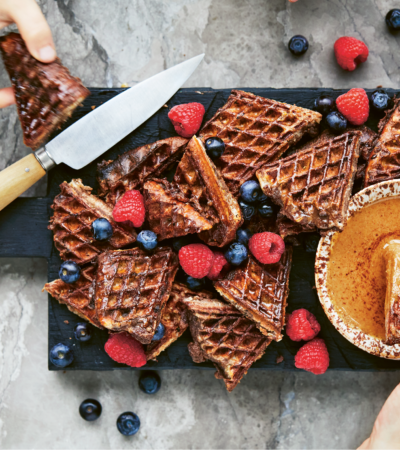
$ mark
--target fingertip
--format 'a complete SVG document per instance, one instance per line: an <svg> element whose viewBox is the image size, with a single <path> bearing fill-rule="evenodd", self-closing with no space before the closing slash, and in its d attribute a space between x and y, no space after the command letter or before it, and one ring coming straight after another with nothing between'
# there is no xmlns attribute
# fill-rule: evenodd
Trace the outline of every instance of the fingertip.
<svg viewBox="0 0 400 450"><path fill-rule="evenodd" d="M15 98L14 91L12 87L8 87L6 88L0 89L0 108L4 108L11 105L15 103Z"/></svg>
<svg viewBox="0 0 400 450"><path fill-rule="evenodd" d="M56 58L56 53L55 49L51 45L47 45L47 46L41 48L39 51L37 59L45 63L49 63L54 61Z"/></svg>

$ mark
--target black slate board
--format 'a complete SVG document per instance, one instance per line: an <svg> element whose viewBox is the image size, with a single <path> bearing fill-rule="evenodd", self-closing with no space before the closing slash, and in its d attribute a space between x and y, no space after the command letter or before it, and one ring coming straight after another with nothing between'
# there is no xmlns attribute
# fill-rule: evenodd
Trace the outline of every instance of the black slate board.
<svg viewBox="0 0 400 450"><path fill-rule="evenodd" d="M162 107L159 112L97 160L80 171L76 171L64 165L60 165L49 173L47 197L18 199L0 213L0 257L43 257L48 259L48 276L49 282L57 278L61 260L53 245L51 232L47 228L48 220L51 214L50 206L55 195L59 194L59 186L64 180L69 181L73 178L81 178L85 184L93 187L95 193L98 187L96 179L96 164L103 159L113 159L118 155L132 148L177 134L167 117L168 109ZM400 369L400 361L390 361L370 355L351 344L337 332L324 313L318 299L314 279L314 264L315 254L306 252L303 246L294 248L293 264L290 279L290 293L288 301L288 313L303 306L315 314L322 328L320 335L326 342L330 356L330 369L370 371ZM104 345L108 337L107 332L93 328L93 337L89 342L80 344L73 338L73 328L82 320L49 296L49 348L59 342L73 344L75 360L66 370L93 370L132 369L112 361L104 351ZM296 343L285 337L280 343L272 342L262 359L256 362L251 369L297 370L294 366L294 356L303 343ZM246 90L261 96L312 109L315 98L323 93L329 93L335 97L345 92L344 90L319 89L257 89L247 88ZM146 367L160 369L197 368L214 368L210 363L194 364L187 350L187 345L191 339L187 331L178 341L160 355L157 362L149 362ZM230 90L194 89L181 89L168 103L168 108L177 104L196 101L202 103L206 110L205 120L210 119L217 109L223 105L230 94ZM92 94L74 114L64 127L68 126L92 110L92 106L98 106L120 93L124 89L91 89ZM371 115L367 125L376 130L378 117ZM276 360L281 354L285 361L277 365ZM49 370L58 370L55 366L49 364ZM398 93L392 90L387 91L392 94Z"/></svg>

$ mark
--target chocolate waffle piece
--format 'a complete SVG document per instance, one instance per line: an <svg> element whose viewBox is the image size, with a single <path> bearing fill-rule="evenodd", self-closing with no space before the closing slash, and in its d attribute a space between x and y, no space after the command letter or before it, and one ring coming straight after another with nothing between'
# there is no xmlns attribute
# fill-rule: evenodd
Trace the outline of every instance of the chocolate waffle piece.
<svg viewBox="0 0 400 450"><path fill-rule="evenodd" d="M234 270L227 274L225 278L214 283L215 288L222 297L242 312L244 316L254 321L256 325L264 335L268 336L277 341L282 339L282 330L285 323L285 313L289 288L289 278L292 256L292 248L286 245L286 249L278 263L265 265L258 262L254 257L250 255L245 265Z"/></svg>
<svg viewBox="0 0 400 450"><path fill-rule="evenodd" d="M96 280L96 294L95 303L98 319L102 326L113 331L125 331L131 334L140 342L144 344L150 343L160 322L162 312L166 302L169 297L172 285L178 266L178 259L175 253L168 247L161 247L148 254L137 248L126 250L108 251L99 256Z"/></svg>
<svg viewBox="0 0 400 450"><path fill-rule="evenodd" d="M90 264L82 269L80 279L73 284L68 284L59 279L53 281L45 284L43 290L45 290L61 304L65 304L71 312L88 321L95 326L99 328L103 328L97 318L95 307L95 288L96 264Z"/></svg>
<svg viewBox="0 0 400 450"><path fill-rule="evenodd" d="M384 247L383 254L386 266L386 287L385 310L385 320L386 342L389 345L400 344L400 241L396 240L392 240Z"/></svg>
<svg viewBox="0 0 400 450"><path fill-rule="evenodd" d="M281 213L296 223L307 228L314 226L320 229L325 230L334 228L342 230L346 222L346 214L356 172L359 154L361 131L350 131L287 157L276 162L265 166L258 170L256 174L264 193L271 198L274 202L282 207Z"/></svg>
<svg viewBox="0 0 400 450"><path fill-rule="evenodd" d="M215 223L202 216L202 210L195 204L191 204L190 200L181 192L178 186L165 180L154 179L146 182L143 187L143 191L146 213L146 218L149 223L150 229L158 235L159 241L169 238L198 233L205 230L210 230Z"/></svg>
<svg viewBox="0 0 400 450"><path fill-rule="evenodd" d="M400 99L396 99L393 109L387 112L385 117L381 120L378 127L380 135L370 157L366 171L365 182L365 187L384 181L400 178Z"/></svg>
<svg viewBox="0 0 400 450"><path fill-rule="evenodd" d="M278 234L284 239L290 236L292 237L301 233L306 232L313 232L317 230L315 226L309 226L311 227L304 226L292 221L288 218L282 214L278 214L277 221L276 223L278 228Z"/></svg>
<svg viewBox="0 0 400 450"><path fill-rule="evenodd" d="M54 244L63 260L71 260L82 265L94 260L99 254L108 249L117 249L133 243L136 239L136 232L130 227L124 226L114 222L112 215L112 208L99 198L91 194L92 188L83 185L81 179L75 179L68 183L64 182L60 185L61 193L55 197L52 207L54 214L50 219L49 229L53 231ZM113 235L109 241L98 241L94 239L91 227L92 222L99 218L106 218L110 223L113 229Z"/></svg>
<svg viewBox="0 0 400 450"><path fill-rule="evenodd" d="M226 144L225 151L216 163L224 179L232 193L237 194L241 184L253 177L257 169L266 164L277 160L292 145L299 141L305 133L315 136L322 117L319 113L303 108L260 97L253 94L237 90L233 90L226 104L218 110L212 119L208 121L200 131L199 136L203 141L210 137L219 136Z"/></svg>
<svg viewBox="0 0 400 450"><path fill-rule="evenodd" d="M104 161L97 166L98 173L97 177L100 185L99 195L105 198L106 202L114 205L125 192L129 190L141 188L145 181L151 177L158 178L160 174L180 158L188 141L189 140L181 137L171 137L133 149L121 155L114 161Z"/></svg>
<svg viewBox="0 0 400 450"><path fill-rule="evenodd" d="M194 362L199 363L209 360L213 362L217 370L215 377L223 380L229 393L234 389L254 362L261 358L272 339L263 335L257 328L254 322L246 318L235 308L219 300L206 297L201 293L197 295L185 298L184 302L188 309L190 330L194 342L187 346Z"/></svg>
<svg viewBox="0 0 400 450"><path fill-rule="evenodd" d="M174 179L180 190L201 213L204 218L213 223L213 227L209 230L203 231L199 234L200 238L209 245L221 247L235 239L236 231L243 222L240 208L237 201L230 192L225 183L218 170L206 153L203 143L199 139L194 136L188 144L184 155L177 168Z"/></svg>
<svg viewBox="0 0 400 450"><path fill-rule="evenodd" d="M53 131L63 123L91 92L82 85L80 79L72 76L67 68L63 66L58 58L54 62L47 64L42 63L31 56L21 36L15 32L0 38L0 48L5 66L11 80L15 95L19 117L23 132L24 144L34 150L41 146Z"/></svg>
<svg viewBox="0 0 400 450"><path fill-rule="evenodd" d="M184 302L185 299L190 298L199 294L190 290L184 284L173 282L170 296L162 312L161 321L165 328L165 332L161 340L152 342L147 347L146 354L148 360L156 360L157 356L180 337L188 327L188 315L186 306ZM205 298L212 298L212 293L202 292L201 296Z"/></svg>

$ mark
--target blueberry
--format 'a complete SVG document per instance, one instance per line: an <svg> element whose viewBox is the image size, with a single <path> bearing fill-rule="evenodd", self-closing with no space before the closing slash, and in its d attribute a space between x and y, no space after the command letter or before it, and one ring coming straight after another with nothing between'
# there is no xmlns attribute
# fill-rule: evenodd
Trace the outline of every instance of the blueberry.
<svg viewBox="0 0 400 450"><path fill-rule="evenodd" d="M72 350L69 346L59 343L54 346L50 351L49 356L50 360L55 366L60 367L65 367L71 364L74 358Z"/></svg>
<svg viewBox="0 0 400 450"><path fill-rule="evenodd" d="M121 434L125 436L131 436L135 434L139 431L140 425L140 419L135 413L131 412L125 412L120 415L117 420L117 427Z"/></svg>
<svg viewBox="0 0 400 450"><path fill-rule="evenodd" d="M197 279L190 276L187 276L185 282L185 283L190 290L197 291L203 289L205 286L205 282L204 278L200 279Z"/></svg>
<svg viewBox="0 0 400 450"><path fill-rule="evenodd" d="M161 380L157 372L153 371L144 371L141 375L139 379L139 387L144 393L149 394L154 394L158 392L161 386Z"/></svg>
<svg viewBox="0 0 400 450"><path fill-rule="evenodd" d="M73 261L69 260L64 262L60 265L59 276L61 280L68 284L76 282L80 277L81 270L79 266Z"/></svg>
<svg viewBox="0 0 400 450"><path fill-rule="evenodd" d="M87 421L93 421L99 418L102 412L102 407L100 403L96 400L94 399L85 399L81 404L79 408L79 412L82 418Z"/></svg>
<svg viewBox="0 0 400 450"><path fill-rule="evenodd" d="M225 257L230 264L235 265L240 265L247 258L248 254L248 252L246 246L240 243L234 242L233 242L225 253Z"/></svg>
<svg viewBox="0 0 400 450"><path fill-rule="evenodd" d="M240 244L247 245L250 238L252 237L253 233L248 229L239 228L236 233L236 236L237 240Z"/></svg>
<svg viewBox="0 0 400 450"><path fill-rule="evenodd" d="M335 109L335 101L333 97L329 95L325 95L323 94L314 101L315 109L320 113L325 116L331 112Z"/></svg>
<svg viewBox="0 0 400 450"><path fill-rule="evenodd" d="M340 113L336 111L329 113L326 118L327 123L329 127L334 133L339 134L344 133L347 127L347 119Z"/></svg>
<svg viewBox="0 0 400 450"><path fill-rule="evenodd" d="M157 236L153 231L147 230L142 230L137 237L137 243L140 248L147 251L152 250L158 245Z"/></svg>
<svg viewBox="0 0 400 450"><path fill-rule="evenodd" d="M272 206L267 203L262 203L264 204L259 205L258 210L259 213L262 217L267 218L272 218L274 215L274 210L273 206Z"/></svg>
<svg viewBox="0 0 400 450"><path fill-rule="evenodd" d="M164 325L160 322L152 339L152 341L157 341L161 340L165 333L165 329Z"/></svg>
<svg viewBox="0 0 400 450"><path fill-rule="evenodd" d="M193 243L193 237L186 235L187 236L183 236L175 238L173 240L172 246L174 251L178 253L181 248L192 243Z"/></svg>
<svg viewBox="0 0 400 450"><path fill-rule="evenodd" d="M224 152L225 148L225 144L222 139L221 139L217 137L211 137L205 140L205 147L208 154L211 159L214 160L220 158Z"/></svg>
<svg viewBox="0 0 400 450"><path fill-rule="evenodd" d="M94 222L93 221L91 226L93 235L96 240L101 241L109 240L112 237L113 233L113 229L110 223L107 219L103 218L98 218Z"/></svg>
<svg viewBox="0 0 400 450"><path fill-rule="evenodd" d="M249 180L242 184L240 188L240 195L243 200L247 203L254 203L256 202L262 197L263 193L261 189L260 185L257 181L251 180Z"/></svg>
<svg viewBox="0 0 400 450"><path fill-rule="evenodd" d="M85 342L91 339L91 329L89 324L87 323L78 323L76 326L74 331L75 337L78 341Z"/></svg>
<svg viewBox="0 0 400 450"><path fill-rule="evenodd" d="M244 220L250 220L254 214L256 209L256 207L241 200L238 201L241 211L242 215Z"/></svg>
<svg viewBox="0 0 400 450"><path fill-rule="evenodd" d="M317 252L318 247L320 239L320 235L314 233L312 234L308 234L305 238L304 243L305 251L308 253L313 253Z"/></svg>
<svg viewBox="0 0 400 450"><path fill-rule="evenodd" d="M300 35L294 35L290 40L288 44L288 47L291 53L296 56L299 56L305 53L308 49L309 45L307 40L304 36Z"/></svg>
<svg viewBox="0 0 400 450"><path fill-rule="evenodd" d="M386 23L386 24L391 31L396 31L400 30L400 9L391 9L387 14L385 19Z"/></svg>
<svg viewBox="0 0 400 450"><path fill-rule="evenodd" d="M383 90L379 89L379 90L374 91L371 96L371 104L374 109L379 112L383 111L392 107L392 101L388 94Z"/></svg>

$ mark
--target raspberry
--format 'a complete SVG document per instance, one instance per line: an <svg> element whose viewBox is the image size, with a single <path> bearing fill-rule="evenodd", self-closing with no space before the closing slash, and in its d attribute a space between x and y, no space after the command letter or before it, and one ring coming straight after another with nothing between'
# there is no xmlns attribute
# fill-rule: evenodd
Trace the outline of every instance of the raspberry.
<svg viewBox="0 0 400 450"><path fill-rule="evenodd" d="M145 219L145 211L144 200L142 194L137 190L131 190L126 192L116 204L113 210L113 217L116 222L129 222L135 227L140 227L143 223Z"/></svg>
<svg viewBox="0 0 400 450"><path fill-rule="evenodd" d="M353 88L346 93L340 96L336 100L336 104L339 111L351 124L356 125L360 125L364 124L367 120L369 115L369 100L367 95L364 89L358 88Z"/></svg>
<svg viewBox="0 0 400 450"><path fill-rule="evenodd" d="M366 61L368 57L369 53L368 47L361 41L355 38L346 36L340 38L335 42L334 46L334 50L336 58L338 63L342 68L346 70L351 71L355 70L358 64Z"/></svg>
<svg viewBox="0 0 400 450"><path fill-rule="evenodd" d="M316 338L303 345L297 353L295 357L295 366L300 369L304 369L317 375L325 373L329 366L329 354L325 344L324 340L320 338Z"/></svg>
<svg viewBox="0 0 400 450"><path fill-rule="evenodd" d="M204 106L201 103L192 103L177 105L172 108L168 114L168 116L174 126L177 133L182 137L191 138L200 128L205 112Z"/></svg>
<svg viewBox="0 0 400 450"><path fill-rule="evenodd" d="M277 263L280 259L285 249L285 244L283 240L279 235L269 232L265 232L254 234L250 239L248 245L251 252L257 260L264 264L268 264Z"/></svg>
<svg viewBox="0 0 400 450"><path fill-rule="evenodd" d="M199 279L207 276L211 269L213 264L214 256L213 252L204 244L190 244L185 246L180 249L178 254L180 263L183 270L191 277Z"/></svg>
<svg viewBox="0 0 400 450"><path fill-rule="evenodd" d="M212 266L207 276L210 280L216 280L220 277L221 273L223 270L228 264L228 263L223 254L224 253L218 252L214 252L214 258Z"/></svg>
<svg viewBox="0 0 400 450"><path fill-rule="evenodd" d="M147 361L144 349L141 343L140 343L127 333L112 334L107 341L104 348L107 354L116 362L125 364L132 367L140 367L146 364Z"/></svg>
<svg viewBox="0 0 400 450"><path fill-rule="evenodd" d="M306 309L298 309L288 316L287 324L286 329L286 333L291 340L295 341L299 341L303 340L308 341L314 338L318 334L320 330L320 326L315 316Z"/></svg>

